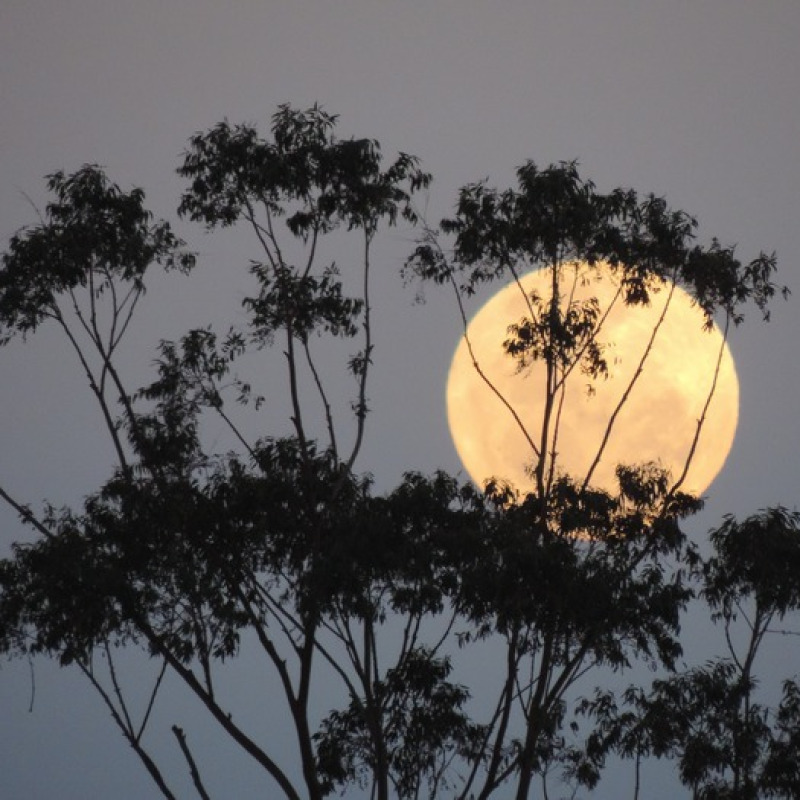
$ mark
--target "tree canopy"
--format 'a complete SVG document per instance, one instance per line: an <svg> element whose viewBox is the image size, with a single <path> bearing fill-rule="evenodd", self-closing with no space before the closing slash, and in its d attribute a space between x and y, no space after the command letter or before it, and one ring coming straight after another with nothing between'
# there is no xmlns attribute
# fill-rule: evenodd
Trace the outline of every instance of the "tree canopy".
<svg viewBox="0 0 800 800"><path fill-rule="evenodd" d="M243 300L245 323L220 333L204 327L160 345L152 382L130 389L116 358L154 268L191 272L196 258L166 222L153 220L140 189L124 191L94 165L47 179L52 198L37 224L12 236L0 266L0 342L6 346L48 324L57 326L75 351L118 459L106 482L75 508L35 510L0 487L0 495L36 534L0 563L0 652L50 657L86 676L164 797L175 798L176 767L167 754L152 751L149 737L167 673L181 681L214 725L265 771L265 790L293 800L363 792L373 798L527 798L554 781L594 789L611 755L632 761L638 777L641 758L669 758L696 798L794 798L799 794L800 684L789 674L775 706L760 700L754 661L772 625L800 607L800 515L783 507L761 511L742 521L726 518L701 548L687 536L684 523L702 504L658 464L619 464L617 492L594 490L587 475L565 475L557 469L558 408L567 376L577 368L596 381L607 371L600 316L592 302L562 304L582 265L611 268L622 304L646 304L655 288L677 284L687 288L710 320L740 324L748 304L766 318L776 291L774 254L741 262L732 247L698 244L696 221L659 198L620 188L604 195L571 164L519 167L516 188L499 191L482 182L462 188L452 216L433 228L418 213L414 197L432 181L415 157L401 153L387 167L375 140L336 138L336 118L319 108L279 107L266 139L251 125L220 124L191 137L177 172L186 182L177 213L210 229L239 226L249 230L262 255L248 266L258 290ZM531 451L534 490L523 494L499 479L479 488L446 475L409 471L395 489L379 495L356 464L366 433L371 366L380 353L373 324L373 244L381 229L400 223L417 226L419 239L404 268L406 279L450 287L466 328L466 299L492 281L515 282L530 268L550 270L552 296L529 296L527 318L510 322L506 353L523 370L534 361L546 365L544 422L536 431L517 416ZM225 702L226 664L233 658L261 658L278 680L283 729L293 732L297 763L282 762L272 741L246 728ZM292 436L253 435L237 421L240 406L261 404L240 364L273 346L283 351ZM709 663L685 667L680 625L689 605L702 604L725 635L730 650ZM351 375L350 428L337 426L334 401L319 364L318 339L351 341L353 350L340 368ZM126 650L142 651L157 666L149 695L139 708L114 666ZM192 756L192 731L171 727L199 798L212 797L220 781ZM603 686L604 677L639 663L658 671L654 681L617 692ZM339 270L324 251L334 232L356 239L361 260ZM224 423L238 447L222 454L209 449L203 431L212 418ZM479 683L467 683L463 665L489 645L492 666ZM310 419L308 394L318 398L322 419Z"/></svg>

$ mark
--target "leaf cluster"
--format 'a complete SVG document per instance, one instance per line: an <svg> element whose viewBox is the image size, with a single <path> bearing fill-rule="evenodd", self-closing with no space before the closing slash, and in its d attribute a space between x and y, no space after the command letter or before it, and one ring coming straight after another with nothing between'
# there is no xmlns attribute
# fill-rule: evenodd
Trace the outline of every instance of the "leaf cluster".
<svg viewBox="0 0 800 800"><path fill-rule="evenodd" d="M747 264L736 259L734 247L724 247L715 239L708 248L695 243L697 221L683 212L670 209L664 200L651 194L641 199L633 189L616 189L605 195L597 191L593 182L581 178L576 162L564 162L541 169L531 160L517 169L517 187L500 191L483 181L466 185L459 194L455 216L440 221L440 230L454 238L449 258L427 237L407 261L406 271L422 280L442 283L457 280L461 290L472 295L482 283L516 276L533 269L585 261L588 265L607 264L618 278L626 304L649 304L652 292L668 280L679 282L692 294L709 319L721 310L740 322L742 305L751 301L767 317L769 300L778 292L788 291L773 284L776 256L763 253Z"/></svg>
<svg viewBox="0 0 800 800"><path fill-rule="evenodd" d="M227 226L253 215L256 207L261 205L270 215L283 216L292 234L305 240L314 233L326 233L343 223L348 229L361 228L374 232L379 220L385 217L392 225L401 217L412 222L416 217L410 202L410 194L430 183L430 176L419 169L418 159L403 153L385 170L380 169L382 158L378 142L368 139L337 140L333 132L337 117L324 112L317 104L304 112L283 104L272 118L272 141L262 139L252 125L222 122L209 131L192 137L178 173L192 182L182 198L179 212L210 227Z"/></svg>
<svg viewBox="0 0 800 800"><path fill-rule="evenodd" d="M47 205L39 225L24 229L12 237L0 269L0 333L5 337L34 331L45 319L55 315L59 296L87 286L95 296L111 291L116 281L141 289L146 270L155 262L166 268L188 272L194 265L194 256L185 250L183 242L175 236L167 222L155 221L144 205L144 192L137 187L127 192L108 180L102 169L95 165L86 165L72 174L54 173L47 177L47 187L56 197Z"/></svg>
<svg viewBox="0 0 800 800"><path fill-rule="evenodd" d="M676 759L681 779L699 798L747 800L797 797L800 785L795 748L800 734L800 692L795 679L784 680L781 700L773 708L757 699L758 682L752 667L771 620L800 610L800 600L794 588L797 580L794 567L800 548L797 513L778 507L752 516L740 522L730 516L711 533L712 555L697 562L695 573L701 582L699 594L708 602L713 620L723 623L731 655L654 681L649 690L632 686L618 699L612 692L600 691L580 705L581 712L594 720L585 751L587 762L597 768L612 751L627 758L647 756ZM746 647L740 652L734 647L731 626L739 614L746 620Z"/></svg>

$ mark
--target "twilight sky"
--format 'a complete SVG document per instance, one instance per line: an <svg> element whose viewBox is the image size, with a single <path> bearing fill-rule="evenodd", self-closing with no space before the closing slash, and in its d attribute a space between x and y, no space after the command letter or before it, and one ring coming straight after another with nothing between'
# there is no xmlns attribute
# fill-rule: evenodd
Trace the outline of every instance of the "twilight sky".
<svg viewBox="0 0 800 800"><path fill-rule="evenodd" d="M182 183L173 172L189 136L223 119L256 122L266 135L270 116L283 101L303 108L317 101L340 116L339 136L377 137L389 158L400 149L417 155L434 175L426 212L433 223L449 212L459 185L485 177L504 188L520 163L577 159L601 192L621 185L656 194L700 219L700 238L717 237L748 260L762 249L779 253L779 279L796 292L788 303L777 303L769 326L752 315L731 339L741 385L740 427L728 464L710 489L707 509L689 524L700 535L728 512L742 516L770 504L796 505L800 487L800 418L797 413L800 280L800 103L800 5L794 0L497 0L337 0L0 0L0 235L4 241L19 227L36 221L29 202L46 203L43 175L98 162L122 186L142 185L154 212L173 221ZM420 306L398 276L414 234L401 227L382 237L376 259L376 365L368 440L359 467L374 473L378 488L389 488L405 470L460 469L446 429L443 383L459 331L456 308L431 288ZM29 713L31 682L27 662L0 663L0 792L10 798L151 797L149 779L78 677L41 661L35 664L36 694L33 713ZM111 455L73 359L45 329L24 346L18 342L0 351L0 484L24 502L74 503L105 479ZM234 320L246 286L246 262L258 254L246 233L216 235L176 221L177 230L201 256L196 276L155 286L124 355L133 375L146 379L157 340L212 321L221 327ZM22 533L14 515L0 508L0 554ZM184 714L179 695L162 714L164 747L176 749L167 728ZM232 797L257 797L257 784L243 765ZM235 668L244 687L257 678L245 663Z"/></svg>

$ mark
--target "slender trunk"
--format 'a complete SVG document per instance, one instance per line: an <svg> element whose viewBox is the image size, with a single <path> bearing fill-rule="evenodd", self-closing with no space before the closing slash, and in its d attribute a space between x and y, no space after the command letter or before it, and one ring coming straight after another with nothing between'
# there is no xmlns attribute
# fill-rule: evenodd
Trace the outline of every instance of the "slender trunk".
<svg viewBox="0 0 800 800"><path fill-rule="evenodd" d="M536 689L527 709L527 727L525 741L518 763L519 780L515 800L527 800L529 794L533 776L536 746L542 732L545 711L543 703L546 694L548 678L550 674L552 657L555 635L551 628L546 634L540 662Z"/></svg>
<svg viewBox="0 0 800 800"><path fill-rule="evenodd" d="M300 680L296 699L291 704L291 710L295 725L300 749L303 774L308 791L310 800L322 800L323 794L318 778L311 730L308 719L308 704L311 681L311 672L313 656L315 650L316 628L315 623L310 623L304 632L304 646L301 653L301 669Z"/></svg>
<svg viewBox="0 0 800 800"><path fill-rule="evenodd" d="M491 750L491 761L486 776L483 788L477 800L487 800L495 788L497 776L502 758L502 750L510 718L513 701L514 683L516 678L518 662L517 652L519 637L519 630L515 628L507 649L507 668L506 681L502 691L504 698L500 720Z"/></svg>
<svg viewBox="0 0 800 800"><path fill-rule="evenodd" d="M375 758L374 785L376 800L389 800L389 761L384 738L382 711L380 704L374 693L375 664L374 659L374 634L371 620L364 620L364 666L366 713L368 725L373 744Z"/></svg>

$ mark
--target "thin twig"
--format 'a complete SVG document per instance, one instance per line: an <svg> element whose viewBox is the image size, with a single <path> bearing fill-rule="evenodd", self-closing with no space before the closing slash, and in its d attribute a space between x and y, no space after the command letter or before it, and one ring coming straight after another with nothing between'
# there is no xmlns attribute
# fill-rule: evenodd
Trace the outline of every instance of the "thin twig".
<svg viewBox="0 0 800 800"><path fill-rule="evenodd" d="M193 782L202 800L211 800L203 784L194 759L188 746L183 729L176 725L172 725L172 731L177 739L182 752L187 761Z"/></svg>
<svg viewBox="0 0 800 800"><path fill-rule="evenodd" d="M83 368L91 390L98 402L115 449L120 467L125 475L130 478L131 472L121 441L103 390L97 383L95 377L84 352L75 335L69 326L58 308L53 308L54 317L60 325L77 356ZM116 373L108 360L103 360L113 380ZM79 317L84 325L86 321Z"/></svg>
<svg viewBox="0 0 800 800"><path fill-rule="evenodd" d="M517 412L505 396L490 379L482 369L475 353L468 332L468 322L460 292L454 278L450 275L449 280L454 291L460 314L463 328L463 339L466 345L474 368L481 379L484 383L500 401L511 415L523 436L533 451L536 458L540 458L540 451Z"/></svg>
<svg viewBox="0 0 800 800"><path fill-rule="evenodd" d="M695 433L680 477L670 491L668 497L673 496L680 488L685 480L692 462L707 415L710 404L715 394L720 373L722 361L726 348L731 317L730 312L726 316L722 339L718 353L711 386L700 417L697 422Z"/></svg>
<svg viewBox="0 0 800 800"><path fill-rule="evenodd" d="M31 525L48 539L54 539L55 535L33 514L28 507L19 503L15 500L0 486L0 497L13 508L19 514L23 521Z"/></svg>
<svg viewBox="0 0 800 800"><path fill-rule="evenodd" d="M284 792L288 800L301 800L300 795L288 777L272 758L238 727L226 712L207 693L190 668L183 664L176 654L170 650L144 617L136 616L135 623L155 652L160 653L186 685L203 704L231 738L272 776Z"/></svg>
<svg viewBox="0 0 800 800"><path fill-rule="evenodd" d="M157 694L168 666L166 660L164 660L162 667L157 678L150 696L148 704L142 719L140 727L136 737L137 741L141 740L152 710L154 706Z"/></svg>
<svg viewBox="0 0 800 800"><path fill-rule="evenodd" d="M31 690L29 708L29 713L32 713L34 709L35 693L36 693L35 674L33 660L29 653L27 658L29 666L31 685Z"/></svg>
<svg viewBox="0 0 800 800"><path fill-rule="evenodd" d="M611 414L607 423L601 443L583 482L582 490L586 489L602 457L619 414L627 402L630 394L643 373L645 364L652 350L657 335L666 317L676 286L672 281L667 298L659 318L653 328L645 348L635 371L616 406Z"/></svg>
<svg viewBox="0 0 800 800"><path fill-rule="evenodd" d="M306 356L306 360L312 375L323 405L330 441L331 451L335 460L338 462L338 451L334 424L331 405L320 376L312 357L307 338L303 338L303 345Z"/></svg>
<svg viewBox="0 0 800 800"><path fill-rule="evenodd" d="M114 692L118 700L120 711L124 718L127 730L132 738L134 735L134 728L117 677L110 648L107 641L103 644L109 669L109 672Z"/></svg>
<svg viewBox="0 0 800 800"><path fill-rule="evenodd" d="M153 760L134 735L133 730L127 727L112 699L93 673L79 658L76 662L83 674L87 677L106 705L113 719L126 739L137 754L147 770L167 800L176 800L175 796L167 786L163 776Z"/></svg>

